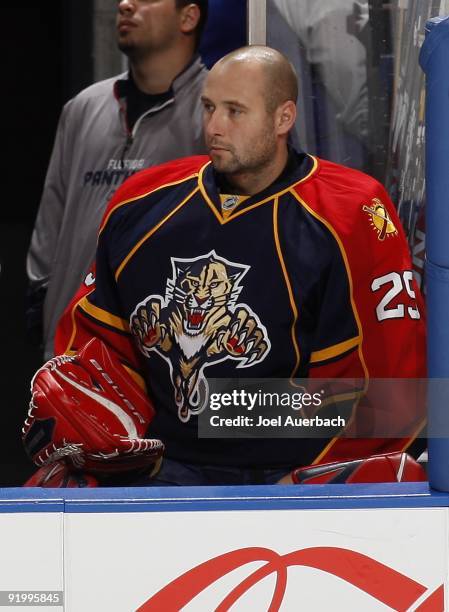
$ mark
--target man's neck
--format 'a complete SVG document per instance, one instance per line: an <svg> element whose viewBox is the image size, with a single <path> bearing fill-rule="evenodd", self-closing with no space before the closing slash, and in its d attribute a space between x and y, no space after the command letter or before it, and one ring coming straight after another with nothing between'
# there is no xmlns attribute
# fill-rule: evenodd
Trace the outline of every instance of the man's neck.
<svg viewBox="0 0 449 612"><path fill-rule="evenodd" d="M182 49L176 48L152 54L143 58L134 59L130 59L130 67L134 81L139 90L148 94L159 94L167 91L178 74L180 74L193 58L193 54L190 48Z"/></svg>
<svg viewBox="0 0 449 612"><path fill-rule="evenodd" d="M232 189L232 193L251 196L261 192L272 184L282 173L287 164L288 156L288 150L286 146L278 154L273 161L264 167L253 171L243 172L236 174L225 174L226 181Z"/></svg>

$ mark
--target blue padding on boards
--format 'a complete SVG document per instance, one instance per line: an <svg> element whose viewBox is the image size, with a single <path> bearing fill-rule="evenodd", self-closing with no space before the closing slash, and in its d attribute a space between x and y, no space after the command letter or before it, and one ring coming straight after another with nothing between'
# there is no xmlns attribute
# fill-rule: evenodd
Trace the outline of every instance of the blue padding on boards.
<svg viewBox="0 0 449 612"><path fill-rule="evenodd" d="M449 489L449 468L446 459L449 455L449 440L446 438L429 438L428 445L429 460L428 467L428 477L430 486L437 491L447 492Z"/></svg>
<svg viewBox="0 0 449 612"><path fill-rule="evenodd" d="M430 19L426 25L426 37L420 53L420 64L426 75L426 235L427 267L428 345L428 373L430 379L449 378L449 280L449 92L449 17ZM441 388L431 384L429 390L429 464L428 468L429 482L433 488L444 491L449 491L449 437L442 437L438 430L448 430L449 414L449 403L442 392L447 385L443 384Z"/></svg>
<svg viewBox="0 0 449 612"><path fill-rule="evenodd" d="M426 38L420 53L420 64L426 75L426 233L427 258L438 266L449 267L449 111L449 71L447 67L449 63L449 18L436 18L426 23Z"/></svg>
<svg viewBox="0 0 449 612"><path fill-rule="evenodd" d="M430 490L427 482L403 482L399 483L378 483L334 485L281 485L194 487L142 487L66 489L18 488L0 488L0 513L57 512L76 513L171 512L255 510L283 510L287 509L306 510L360 509L369 508L449 508L449 493Z"/></svg>
<svg viewBox="0 0 449 612"><path fill-rule="evenodd" d="M19 487L15 488L0 488L0 514L4 513L57 512L61 513L65 511L65 502L63 493L68 489L56 489L26 488Z"/></svg>
<svg viewBox="0 0 449 612"><path fill-rule="evenodd" d="M147 488L75 489L66 490L65 501L65 513L177 512L255 510L294 510L387 508L438 507L448 507L449 497L446 493L438 493L429 490L428 483L422 482L415 483L406 482L402 483L380 483L333 485L277 485L241 486L151 487Z"/></svg>
<svg viewBox="0 0 449 612"><path fill-rule="evenodd" d="M449 269L440 266L435 264L427 259L426 266L427 292L426 298L428 313L429 313L427 326L428 342L428 369L430 378L449 378ZM447 240L449 244L449 226L447 231L448 233Z"/></svg>
<svg viewBox="0 0 449 612"><path fill-rule="evenodd" d="M378 483L334 485L264 485L252 486L154 487L92 488L74 489L10 488L0 489L0 512L15 513L34 511L45 512L86 513L173 512L255 510L319 510L379 508L410 508L449 507L449 494L430 489L427 482L404 482L400 483Z"/></svg>

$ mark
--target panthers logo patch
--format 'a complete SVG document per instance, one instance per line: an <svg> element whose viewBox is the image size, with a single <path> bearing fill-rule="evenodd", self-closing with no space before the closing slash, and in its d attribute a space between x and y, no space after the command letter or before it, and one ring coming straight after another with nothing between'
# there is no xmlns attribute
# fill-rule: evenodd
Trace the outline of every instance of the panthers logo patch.
<svg viewBox="0 0 449 612"><path fill-rule="evenodd" d="M371 225L378 235L378 240L383 241L387 236L387 238L398 235L398 231L390 217L384 204L377 198L372 198L372 206L363 205L362 210L369 214Z"/></svg>
<svg viewBox="0 0 449 612"><path fill-rule="evenodd" d="M130 317L130 327L143 354L147 356L156 351L169 365L175 400L180 420L187 423L191 415L198 414L204 410L208 397L208 386L204 371L206 367L228 359L238 361L237 368L250 367L261 362L270 351L271 345L266 329L258 317L248 305L236 302L242 290L241 281L251 267L231 262L211 252L193 259L183 259L171 258L172 278L167 280L165 296L151 295L138 305Z"/></svg>

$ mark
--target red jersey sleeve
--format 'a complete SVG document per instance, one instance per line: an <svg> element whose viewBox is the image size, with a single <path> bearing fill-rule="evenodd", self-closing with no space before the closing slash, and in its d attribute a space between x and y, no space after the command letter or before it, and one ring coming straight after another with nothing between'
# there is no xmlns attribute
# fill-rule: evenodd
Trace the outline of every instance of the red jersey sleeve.
<svg viewBox="0 0 449 612"><path fill-rule="evenodd" d="M319 379L346 378L359 378L362 372L365 379L366 392L355 407L352 437L342 437L331 441L315 461L330 461L404 449L408 447L422 428L425 418L425 407L422 394L423 386L403 379L420 379L426 376L425 316L423 300L412 273L412 264L404 232L394 207L384 188L372 178L362 173L321 160L319 170L312 181L306 181L297 187L297 197L310 212L324 223L337 242L344 261L350 288L350 298L359 333L356 349L345 351L343 347L326 347L319 337L311 359L310 376ZM382 438L361 438L356 435L358 418L358 431L364 431L369 422L376 424L376 419L387 419L386 424L380 426L380 432L386 430ZM382 385L377 379L398 379Z"/></svg>

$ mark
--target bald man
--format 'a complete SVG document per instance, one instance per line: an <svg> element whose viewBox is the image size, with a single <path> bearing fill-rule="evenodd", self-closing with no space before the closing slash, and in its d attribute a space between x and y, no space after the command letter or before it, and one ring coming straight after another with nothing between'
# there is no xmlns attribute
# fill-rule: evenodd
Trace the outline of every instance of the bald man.
<svg viewBox="0 0 449 612"><path fill-rule="evenodd" d="M273 49L258 46L239 49L217 63L207 77L202 96L208 156L185 158L136 174L117 191L104 218L99 235L95 280L91 273L59 327L57 344L60 353L74 354L93 337L99 337L122 361L131 377L145 387L156 412L146 435L163 440L165 452L159 474L151 479L142 474L143 484L170 485L274 483L296 467L405 449L412 443L406 432L416 431L420 421L401 396L394 398L394 416L390 415L388 439L341 438L341 424L311 435L275 424L282 409L282 424L287 416L335 417L337 409L350 416L354 399L343 395L331 408L320 396L314 404L271 406L268 416L260 394L255 406L244 401L250 396L237 385L237 379L284 379L289 396L298 389L287 382L293 378L355 378L362 384L369 376L406 378L424 376L424 332L421 297L414 282L405 238L392 204L382 186L364 174L289 148L288 135L296 119L297 79L288 59ZM217 394L213 379L236 380L235 393ZM374 410L359 395L358 414ZM83 444L67 436L66 443Z"/></svg>

